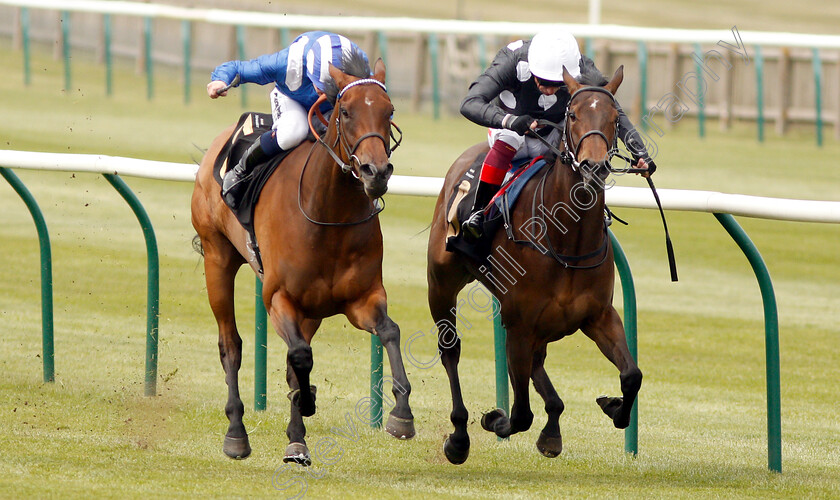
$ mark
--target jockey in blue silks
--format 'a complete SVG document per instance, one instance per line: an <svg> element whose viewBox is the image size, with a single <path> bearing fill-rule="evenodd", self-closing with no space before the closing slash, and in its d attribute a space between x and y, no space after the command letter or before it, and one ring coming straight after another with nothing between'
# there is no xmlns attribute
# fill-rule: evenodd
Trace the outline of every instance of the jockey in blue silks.
<svg viewBox="0 0 840 500"><path fill-rule="evenodd" d="M223 181L222 196L233 209L238 200L253 167L262 161L295 147L305 139L308 133L307 112L324 91L324 83L329 77L329 63L342 70L342 55L356 50L368 61L367 55L354 43L344 36L324 31L309 31L298 36L290 46L276 53L264 55L249 61L232 60L219 65L211 74L211 81L207 86L208 95L213 98L227 95L227 90L236 76L240 76L240 83L276 84L270 95L273 123L272 130L265 133L247 151L236 166L225 174ZM332 109L327 101L321 111Z"/></svg>

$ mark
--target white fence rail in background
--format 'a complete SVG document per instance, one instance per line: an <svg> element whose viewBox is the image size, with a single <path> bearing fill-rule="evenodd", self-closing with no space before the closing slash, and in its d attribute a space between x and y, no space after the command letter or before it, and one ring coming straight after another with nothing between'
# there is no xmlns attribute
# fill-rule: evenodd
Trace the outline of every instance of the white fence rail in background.
<svg viewBox="0 0 840 500"><path fill-rule="evenodd" d="M663 208L667 210L721 213L758 218L806 222L840 223L840 201L821 201L786 199L694 190L658 189ZM0 150L0 166L12 168L115 174L154 179L193 182L198 168L195 164L165 162L101 155L81 154L48 153L6 150ZM443 178L393 175L389 183L389 194L437 197L444 182ZM606 191L608 205L615 207L657 209L656 203L649 189L643 188L614 186Z"/></svg>
<svg viewBox="0 0 840 500"><path fill-rule="evenodd" d="M356 31L360 29L389 32L438 33L481 35L515 35L532 34L549 26L567 29L576 36L620 40L661 42L710 43L731 39L732 35L728 30L699 30L560 23L494 22L439 19L424 19L397 17L315 16L262 12L253 12L217 9L187 8L162 4L95 0L0 0L0 5L79 12L109 14L196 21L218 24L281 28L295 28ZM752 31L742 31L741 36L753 45L840 49L840 36Z"/></svg>
<svg viewBox="0 0 840 500"><path fill-rule="evenodd" d="M418 111L422 102L431 102L435 118L443 108L455 113L468 84L481 72L497 49L513 37L524 37L550 26L566 29L581 39L585 51L607 74L620 64L630 65L618 97L643 129L651 124L642 119L675 104L667 98L680 97L685 114L698 117L698 134L704 136L706 118L718 118L721 129L727 129L735 119L758 123L758 141L764 141L764 121L773 121L777 133L784 134L792 122L814 123L818 146L823 143L823 124L834 124L834 137L840 139L840 45L840 35L742 31L725 24L718 30L679 29L590 24L480 21L394 17L319 16L185 7L153 3L91 0L0 0L0 6L11 25L0 24L0 33L12 34L16 46L30 37L53 44L56 58L65 55L65 88L72 89L69 44L95 51L99 58L111 53L111 39L121 39L120 54L137 58L138 69L147 71L149 99L153 96L152 61L184 66L184 99L189 103L192 68L209 69L225 59L244 59L272 51L289 40L292 30L327 29L354 35L371 56L381 55L389 65L389 87L393 95L410 96L413 109ZM25 65L25 83L30 81L28 61ZM41 10L37 22L28 10ZM245 89L241 89L243 106L248 106ZM717 73L704 82L704 74L710 70ZM111 92L110 69L105 87ZM709 46L718 52L707 58ZM659 116L664 127L674 126ZM113 30L112 22L120 24L121 30ZM30 22L41 30L29 29Z"/></svg>

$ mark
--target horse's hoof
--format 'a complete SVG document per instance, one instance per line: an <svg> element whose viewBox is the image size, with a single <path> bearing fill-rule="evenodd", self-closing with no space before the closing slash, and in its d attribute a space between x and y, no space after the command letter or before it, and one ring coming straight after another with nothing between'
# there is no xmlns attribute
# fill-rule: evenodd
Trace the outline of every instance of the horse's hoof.
<svg viewBox="0 0 840 500"><path fill-rule="evenodd" d="M449 437L447 437L443 446L445 456L450 463L457 465L463 464L467 459L469 455L469 441L465 449L460 449L458 448Z"/></svg>
<svg viewBox="0 0 840 500"><path fill-rule="evenodd" d="M224 440L223 451L227 456L233 459L243 459L248 457L252 452L247 435L244 437L238 437L225 436Z"/></svg>
<svg viewBox="0 0 840 500"><path fill-rule="evenodd" d="M491 432L495 432L494 426L497 421L501 418L507 418L505 411L497 408L497 409L491 411L482 415L481 421L481 425L484 430Z"/></svg>
<svg viewBox="0 0 840 500"><path fill-rule="evenodd" d="M595 400L606 415L613 420L615 427L622 429L629 426L629 413L626 419L625 417L626 423L616 419L619 414L619 411L623 403L623 397L615 397L601 396Z"/></svg>
<svg viewBox="0 0 840 500"><path fill-rule="evenodd" d="M288 445L285 451L285 455L283 459L283 463L295 463L304 466L310 466L312 462L307 446L302 443L295 442Z"/></svg>
<svg viewBox="0 0 840 500"><path fill-rule="evenodd" d="M409 418L409 419L397 417L392 414L390 414L385 426L385 430L391 435L399 439L407 440L415 436L415 430L413 418Z"/></svg>
<svg viewBox="0 0 840 500"><path fill-rule="evenodd" d="M560 435L553 437L548 436L542 431L536 443L537 450L544 456L550 458L554 458L560 455L562 451L562 436Z"/></svg>

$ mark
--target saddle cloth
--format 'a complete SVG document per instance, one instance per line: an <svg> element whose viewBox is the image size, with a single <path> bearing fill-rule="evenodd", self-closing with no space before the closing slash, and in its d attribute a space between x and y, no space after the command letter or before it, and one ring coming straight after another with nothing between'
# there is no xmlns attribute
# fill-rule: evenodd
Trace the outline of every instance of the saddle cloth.
<svg viewBox="0 0 840 500"><path fill-rule="evenodd" d="M233 133L220 150L215 162L213 170L214 177L221 189L223 178L226 172L237 164L242 156L253 143L258 140L261 134L271 129L272 125L272 115L263 113L245 112L239 119ZM249 247L253 251L261 273L262 264L253 226L254 211L262 189L270 176L287 155L288 151L283 152L267 161L254 166L246 182L247 186L237 209L231 209L237 219L247 231L249 236Z"/></svg>
<svg viewBox="0 0 840 500"><path fill-rule="evenodd" d="M464 173L454 188L446 212L449 225L445 244L448 251L460 253L479 262L484 262L492 249L491 244L495 233L504 222L501 209L505 206L512 209L524 187L546 164L542 157L526 159L513 167L499 191L485 210L484 234L478 241L471 243L464 240L461 228L463 223L469 216L473 207L477 188L480 169L487 153L480 153Z"/></svg>

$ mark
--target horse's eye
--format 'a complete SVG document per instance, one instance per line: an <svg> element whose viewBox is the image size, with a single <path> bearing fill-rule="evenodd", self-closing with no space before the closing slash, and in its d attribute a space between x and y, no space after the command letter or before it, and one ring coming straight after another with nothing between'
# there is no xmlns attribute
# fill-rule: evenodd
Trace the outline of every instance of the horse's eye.
<svg viewBox="0 0 840 500"><path fill-rule="evenodd" d="M340 108L341 115L346 118L350 117L348 111L344 108L342 108L344 107Z"/></svg>
<svg viewBox="0 0 840 500"><path fill-rule="evenodd" d="M569 112L569 117L571 121L575 121L576 119L576 114L572 111Z"/></svg>

